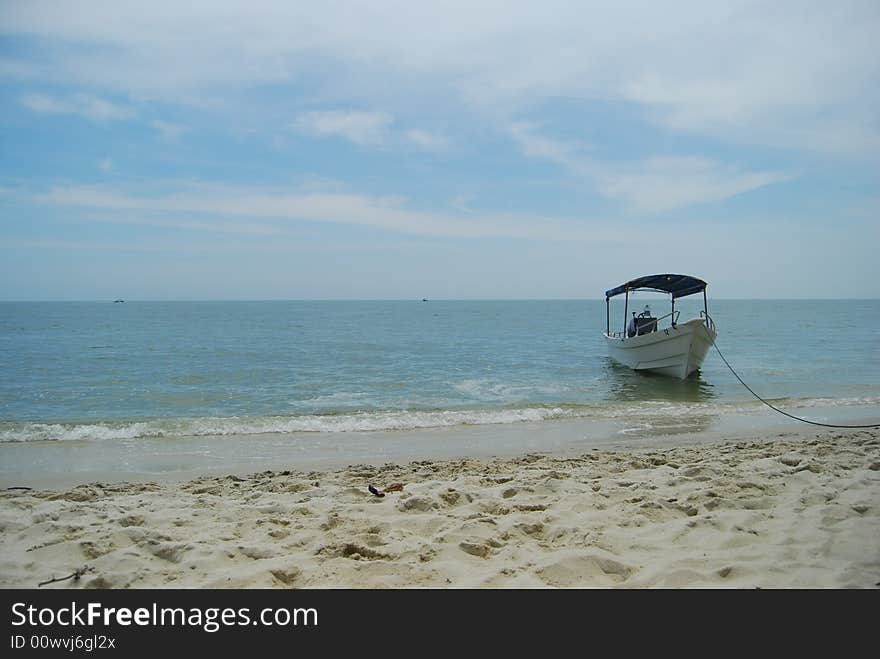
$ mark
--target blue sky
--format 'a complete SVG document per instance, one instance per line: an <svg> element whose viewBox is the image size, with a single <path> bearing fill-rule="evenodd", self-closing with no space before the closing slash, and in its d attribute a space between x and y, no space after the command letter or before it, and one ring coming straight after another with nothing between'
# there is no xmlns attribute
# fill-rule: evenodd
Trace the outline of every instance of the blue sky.
<svg viewBox="0 0 880 659"><path fill-rule="evenodd" d="M705 278L717 297L880 297L877 250L880 243L880 6L875 2L456 2L53 2L4 0L0 10L0 300L163 299L595 298L628 278L659 272L680 272Z"/></svg>

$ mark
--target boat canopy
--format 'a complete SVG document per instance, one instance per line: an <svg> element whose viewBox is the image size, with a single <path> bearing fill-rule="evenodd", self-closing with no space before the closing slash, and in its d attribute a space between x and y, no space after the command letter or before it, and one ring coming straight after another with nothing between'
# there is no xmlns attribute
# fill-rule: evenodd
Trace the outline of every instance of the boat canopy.
<svg viewBox="0 0 880 659"><path fill-rule="evenodd" d="M704 291L707 285L705 281L691 276L678 274L658 274L639 277L610 290L605 293L607 299L626 292L636 290L653 290L672 294L672 300Z"/></svg>

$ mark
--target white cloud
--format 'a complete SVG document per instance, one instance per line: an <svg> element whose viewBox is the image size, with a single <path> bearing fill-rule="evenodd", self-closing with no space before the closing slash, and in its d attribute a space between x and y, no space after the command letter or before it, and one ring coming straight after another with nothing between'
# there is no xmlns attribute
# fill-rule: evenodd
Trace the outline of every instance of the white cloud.
<svg viewBox="0 0 880 659"><path fill-rule="evenodd" d="M820 106L817 102L818 91L806 84L800 85L777 79L775 73L759 72L743 80L702 79L683 80L652 76L633 81L624 87L624 96L650 109L659 122L677 131L713 136L725 136L728 140L748 144L768 144L845 155L873 154L880 150L880 130L863 107L854 104L850 107L835 107L832 99ZM772 124L765 120L771 116L783 117Z"/></svg>
<svg viewBox="0 0 880 659"><path fill-rule="evenodd" d="M442 136L421 129L393 130L394 117L384 112L326 110L305 112L297 116L291 127L297 132L315 137L337 137L346 139L360 146L388 146L393 144L406 143L424 151L443 152L449 147L448 141Z"/></svg>
<svg viewBox="0 0 880 659"><path fill-rule="evenodd" d="M582 149L571 144L548 138L537 133L538 127L533 124L523 123L514 123L509 126L510 133L521 148L523 154L529 157L551 161L577 171L584 170L584 165L579 154Z"/></svg>
<svg viewBox="0 0 880 659"><path fill-rule="evenodd" d="M410 143L423 150L439 152L445 151L449 146L448 140L442 136L422 130L416 129L411 129L404 132L405 139Z"/></svg>
<svg viewBox="0 0 880 659"><path fill-rule="evenodd" d="M605 171L598 174L599 188L603 195L623 201L631 211L644 214L662 213L701 203L722 201L731 197L772 184L790 180L791 176L778 172L747 172L709 159L690 157L659 157L645 160L617 171Z"/></svg>
<svg viewBox="0 0 880 659"><path fill-rule="evenodd" d="M134 111L130 108L115 104L98 97L86 94L75 94L66 98L58 98L43 94L32 93L24 95L20 99L21 104L34 112L46 114L72 114L82 116L97 121L112 121L128 119L134 116Z"/></svg>
<svg viewBox="0 0 880 659"><path fill-rule="evenodd" d="M781 172L750 172L706 158L671 156L649 158L626 164L608 164L586 156L573 145L536 134L534 125L516 124L511 127L511 133L526 156L553 162L594 183L602 195L623 202L630 211L640 214L657 214L701 203L719 202L739 194L775 183L791 180L791 176Z"/></svg>
<svg viewBox="0 0 880 659"><path fill-rule="evenodd" d="M500 0L415 3L260 2L258 11L246 3L213 0L136 2L119 0L109 12L102 2L8 0L0 5L0 22L6 35L33 35L49 45L25 62L6 55L1 68L22 76L172 102L200 102L267 85L304 85L310 95L336 103L389 108L398 118L411 99L430 98L491 116L516 117L518 110L562 97L633 103L670 129L728 140L822 150L841 150L829 126L849 125L844 151L871 153L878 136L874 109L880 105L880 74L876 54L880 10L874 0L843 0L834 3L756 2L750 0L593 3L576 0L549 0L540 3ZM369 128L349 129L356 139L375 139ZM870 138L861 150L859 136Z"/></svg>
<svg viewBox="0 0 880 659"><path fill-rule="evenodd" d="M329 110L308 112L298 115L292 126L296 131L306 134L319 137L342 137L362 146L373 145L378 145L384 142L387 136L387 129L394 120L390 115L380 112L369 112Z"/></svg>
<svg viewBox="0 0 880 659"><path fill-rule="evenodd" d="M622 239L621 229L604 230L582 219L527 216L508 214L445 214L408 208L405 199L390 197L374 197L354 194L305 192L297 194L272 189L199 185L149 197L132 195L123 190L102 186L74 186L53 188L49 193L33 197L35 201L67 208L82 208L100 211L136 211L140 213L111 213L103 221L150 224L162 227L260 235L286 234L290 222L311 222L362 226L409 235L474 238L497 237L540 240L579 240L591 242ZM226 218L247 219L247 223L231 222ZM194 220L194 214L207 217Z"/></svg>
<svg viewBox="0 0 880 659"><path fill-rule="evenodd" d="M150 120L150 126L156 130L163 139L170 141L176 140L187 129L183 126L162 120Z"/></svg>
<svg viewBox="0 0 880 659"><path fill-rule="evenodd" d="M20 101L22 105L35 112L42 113L61 113L70 111L56 100L50 97L40 94L28 94L21 97Z"/></svg>

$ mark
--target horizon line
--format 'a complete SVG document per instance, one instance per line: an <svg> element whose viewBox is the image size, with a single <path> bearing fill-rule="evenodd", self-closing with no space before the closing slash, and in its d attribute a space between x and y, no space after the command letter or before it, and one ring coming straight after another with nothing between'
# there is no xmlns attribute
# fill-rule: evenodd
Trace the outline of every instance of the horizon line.
<svg viewBox="0 0 880 659"><path fill-rule="evenodd" d="M121 303L168 303L172 302L193 303L215 302L219 303L242 302L443 302L540 302L563 301L603 301L607 298L603 297L515 298L432 298L403 297L395 298L200 298L145 298L115 299L103 298L61 299L0 299L0 303L106 303L110 304ZM722 297L714 296L710 299L732 301L828 301L832 300L851 301L873 301L880 300L880 296L875 297Z"/></svg>

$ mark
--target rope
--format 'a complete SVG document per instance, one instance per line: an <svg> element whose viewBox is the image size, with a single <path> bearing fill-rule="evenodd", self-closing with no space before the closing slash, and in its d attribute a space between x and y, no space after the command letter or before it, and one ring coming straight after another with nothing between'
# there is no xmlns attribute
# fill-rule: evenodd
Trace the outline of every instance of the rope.
<svg viewBox="0 0 880 659"><path fill-rule="evenodd" d="M786 412L776 407L761 397L745 383L728 362L721 352L714 340L713 345L721 358L731 372L748 391L764 404L779 413L796 420L813 425L834 428L862 429L867 428L880 428L880 424L854 425L840 425L823 423L810 420L799 417Z"/></svg>

